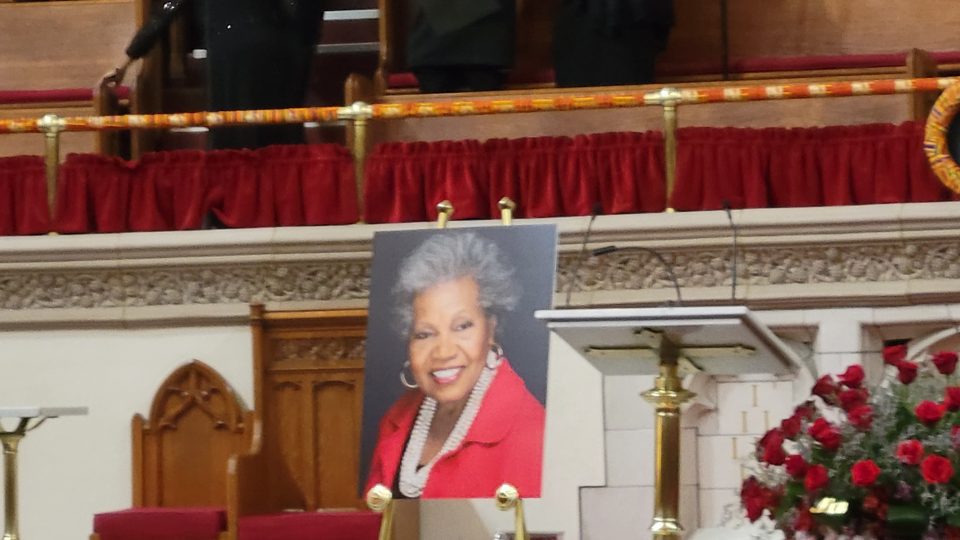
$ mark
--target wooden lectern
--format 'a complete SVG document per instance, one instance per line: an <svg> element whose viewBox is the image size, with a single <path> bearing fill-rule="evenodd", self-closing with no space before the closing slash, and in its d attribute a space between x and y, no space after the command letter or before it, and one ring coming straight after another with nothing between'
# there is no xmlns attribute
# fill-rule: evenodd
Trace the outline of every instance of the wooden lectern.
<svg viewBox="0 0 960 540"><path fill-rule="evenodd" d="M712 375L736 375L752 373L783 375L797 372L802 366L799 357L743 306L691 307L543 310L536 313L537 318L546 321L549 327L578 351L605 375L657 375L655 387L642 395L656 407L655 492L654 516L650 531L655 538L680 538L683 532L679 519L680 406L694 395L683 388L678 370L700 371Z"/></svg>

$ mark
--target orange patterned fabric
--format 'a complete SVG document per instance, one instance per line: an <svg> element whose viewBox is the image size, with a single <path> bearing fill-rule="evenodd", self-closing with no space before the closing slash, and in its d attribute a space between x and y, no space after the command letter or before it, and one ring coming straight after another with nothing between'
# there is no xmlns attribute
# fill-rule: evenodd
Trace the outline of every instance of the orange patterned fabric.
<svg viewBox="0 0 960 540"><path fill-rule="evenodd" d="M661 105L661 92L605 94L573 96L470 100L428 103L378 104L362 108L360 113L375 119L387 118L436 117L592 109L627 108ZM954 83L958 78L927 78L803 84L710 87L680 90L676 95L677 104L700 104L707 103L876 95L942 90ZM296 123L309 121L330 122L349 119L358 113L353 108L321 107L252 111L197 112L191 113L89 117L68 117L62 119L64 131L90 131L110 129L153 128L261 124ZM0 120L0 133L42 132L37 119Z"/></svg>
<svg viewBox="0 0 960 540"><path fill-rule="evenodd" d="M936 102L928 118L925 131L924 149L931 166L934 172L942 183L955 193L960 193L960 168L949 150L947 133L960 108L960 83L956 83L943 92Z"/></svg>

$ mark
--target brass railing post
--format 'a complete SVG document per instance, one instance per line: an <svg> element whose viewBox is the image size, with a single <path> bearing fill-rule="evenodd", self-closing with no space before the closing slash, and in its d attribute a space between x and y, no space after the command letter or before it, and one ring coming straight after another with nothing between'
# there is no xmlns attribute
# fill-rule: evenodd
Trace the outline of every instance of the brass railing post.
<svg viewBox="0 0 960 540"><path fill-rule="evenodd" d="M60 153L60 133L64 130L65 126L63 119L53 114L47 114L38 120L37 126L43 133L45 137L45 171L47 191L48 212L50 220L51 231L55 231L56 223L56 213L58 176Z"/></svg>
<svg viewBox="0 0 960 540"><path fill-rule="evenodd" d="M671 202L676 182L677 136L677 108L682 97L681 92L675 88L662 88L659 93L659 101L663 108L664 126L664 143L665 159L666 191L665 212L674 212Z"/></svg>
<svg viewBox="0 0 960 540"><path fill-rule="evenodd" d="M372 115L372 108L369 104L362 102L355 102L350 106L339 109L337 117L341 120L348 120L353 122L353 134L350 143L354 160L355 172L355 178L358 214L360 223L364 221L364 185L365 163L367 151L367 131L369 120Z"/></svg>

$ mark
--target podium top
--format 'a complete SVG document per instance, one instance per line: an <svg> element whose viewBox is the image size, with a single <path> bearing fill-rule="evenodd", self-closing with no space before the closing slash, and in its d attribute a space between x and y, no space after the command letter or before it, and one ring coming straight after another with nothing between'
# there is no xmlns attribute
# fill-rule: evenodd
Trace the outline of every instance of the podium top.
<svg viewBox="0 0 960 540"><path fill-rule="evenodd" d="M659 336L663 336L678 347L682 365L714 375L735 375L753 373L785 375L799 371L802 366L801 359L745 306L711 306L701 307L625 308L599 308L544 310L536 311L536 317L547 322L548 327L581 353L602 372L609 375L658 374L659 356L656 341Z"/></svg>
<svg viewBox="0 0 960 540"><path fill-rule="evenodd" d="M0 418L32 418L43 417L50 418L62 416L69 416L84 415L88 414L88 407L36 407L22 406L4 407L0 406Z"/></svg>

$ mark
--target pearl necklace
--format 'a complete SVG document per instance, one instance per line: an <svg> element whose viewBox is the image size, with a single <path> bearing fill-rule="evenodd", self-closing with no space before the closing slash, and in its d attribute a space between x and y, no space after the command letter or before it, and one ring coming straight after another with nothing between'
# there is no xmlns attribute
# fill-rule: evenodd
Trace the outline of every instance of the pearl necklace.
<svg viewBox="0 0 960 540"><path fill-rule="evenodd" d="M400 469L399 488L401 493L408 498L416 498L421 496L433 466L444 456L459 447L469 430L479 410L480 405L497 370L500 359L491 351L479 378L472 390L465 406L453 429L436 455L425 466L418 467L437 406L437 401L429 397L424 397L411 433L407 448L401 461Z"/></svg>

